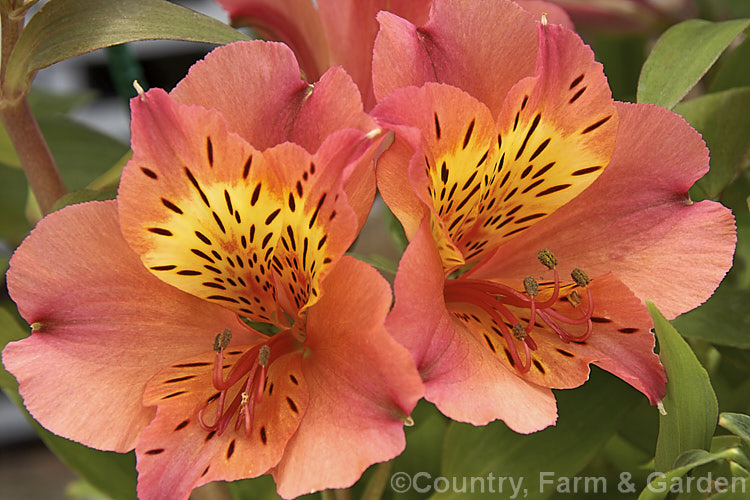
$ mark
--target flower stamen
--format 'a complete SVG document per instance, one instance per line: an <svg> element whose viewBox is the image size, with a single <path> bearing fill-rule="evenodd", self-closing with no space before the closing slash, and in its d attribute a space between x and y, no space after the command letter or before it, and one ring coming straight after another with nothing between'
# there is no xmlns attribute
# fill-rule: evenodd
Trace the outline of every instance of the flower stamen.
<svg viewBox="0 0 750 500"><path fill-rule="evenodd" d="M551 286L551 294L544 300L538 300L541 285L533 278L528 277L523 280L524 294L506 285L490 281L458 278L446 281L444 294L447 303L462 303L474 305L488 314L494 324L493 329L503 337L507 346L509 361L522 374L529 370L531 363L530 351L535 351L539 348L531 335L535 327L541 327L536 318L542 321L566 343L574 342L579 343L585 342L590 336L593 330L593 297L589 286L590 280L584 271L576 267L571 273L571 278L575 286L586 290L586 305L582 308L583 301L577 289L570 291L567 296L563 296L570 304L573 309L581 311L580 316L570 317L552 308L559 303L561 288L567 288L571 285L561 286L557 265L558 261L548 249L542 249L537 256L540 262L555 274L553 281L544 286ZM585 325L586 329L582 335L572 335L563 325ZM529 318L520 321L510 308L529 309ZM526 357L522 364L518 345L518 341L522 342Z"/></svg>
<svg viewBox="0 0 750 500"><path fill-rule="evenodd" d="M275 352L285 353L295 345L290 330L276 335L263 344L256 344L243 353L236 361L225 379L223 374L224 366L224 350L228 347L232 332L226 329L214 339L215 359L212 375L212 384L219 392L217 397L212 398L198 411L198 422L204 430L215 431L220 435L226 430L233 418L237 417L234 427L237 431L244 422L247 435L251 433L256 405L262 402L268 368L271 362L271 347L275 345ZM212 425L206 422L205 414L214 401L217 401L216 420ZM229 406L225 408L228 393L240 380L244 380L242 389L236 393Z"/></svg>

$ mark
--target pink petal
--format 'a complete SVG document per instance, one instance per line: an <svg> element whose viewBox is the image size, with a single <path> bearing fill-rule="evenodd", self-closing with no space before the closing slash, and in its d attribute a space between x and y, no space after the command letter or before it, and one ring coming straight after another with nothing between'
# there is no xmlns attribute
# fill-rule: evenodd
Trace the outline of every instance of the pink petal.
<svg viewBox="0 0 750 500"><path fill-rule="evenodd" d="M380 100L397 88L412 85L420 86L429 80L447 83L465 90L490 108L493 116L497 116L508 90L520 79L533 74L537 51L537 36L534 19L530 14L508 0L480 0L469 2L454 0L436 0L433 4L429 21L420 28L391 14L382 13L377 17L382 27L375 43L373 62L373 81L375 96Z"/></svg>
<svg viewBox="0 0 750 500"><path fill-rule="evenodd" d="M484 245L468 257L476 257L496 248L506 239L518 238L528 229L553 213L591 185L607 166L615 146L618 118L601 65L594 60L594 54L575 33L556 25L539 25L539 52L535 77L521 80L509 91L497 120L497 140L500 150L500 160L489 173L489 185L483 195L488 202L480 203L473 225L460 230L466 245Z"/></svg>
<svg viewBox="0 0 750 500"><path fill-rule="evenodd" d="M289 498L326 488L348 487L355 482L369 465L396 457L405 447L403 424L423 394L423 387L408 352L391 338L383 325L391 300L390 287L375 270L363 263L350 258L343 258L326 279L327 292L309 312L305 348L310 350L303 360L304 376L310 390L310 405L296 434L288 443L282 460L274 474L280 496Z"/></svg>
<svg viewBox="0 0 750 500"><path fill-rule="evenodd" d="M276 284L277 296L286 311L298 313L313 305L323 293L320 284L329 270L351 245L356 237L358 221L347 199L343 186L347 177L363 153L373 150L364 134L356 130L343 130L329 136L314 157L295 144L285 143L268 150L263 154L273 172L278 174L283 185L280 242L275 248L272 265L276 273ZM373 174L372 169L368 169L371 185ZM371 206L363 206L365 214Z"/></svg>
<svg viewBox="0 0 750 500"><path fill-rule="evenodd" d="M414 209L417 199L430 209L432 215L434 236L439 245L446 270L464 263L462 254L472 253L458 243L466 223L475 220L482 192L478 183L494 172L497 156L495 124L486 106L459 89L447 85L428 83L421 88L409 87L394 91L373 110L373 114L383 127L394 130L397 136L397 147L387 151L379 159L379 186L384 200L406 228L407 235L411 236L420 223L419 217L424 208ZM398 145L400 141L408 142L408 147ZM404 192L409 185L414 193Z"/></svg>
<svg viewBox="0 0 750 500"><path fill-rule="evenodd" d="M253 41L235 43L215 49L203 60L192 66L187 77L170 93L180 103L197 105L218 110L227 122L229 129L241 136L256 149L262 150L287 141L295 142L310 152L316 151L325 138L334 131L344 128L357 128L367 133L375 127L373 120L364 113L358 89L349 76L340 68L331 68L312 87L302 80L293 54L287 46L277 43Z"/></svg>
<svg viewBox="0 0 750 500"><path fill-rule="evenodd" d="M610 274L593 279L591 286L595 299L594 314L598 317L613 320L609 323L597 323L594 332L581 350L583 354L598 358L594 364L612 373L630 384L648 397L652 405L657 404L665 395L666 375L657 355L653 353L655 338L651 330L652 322L644 306L632 292Z"/></svg>
<svg viewBox="0 0 750 500"><path fill-rule="evenodd" d="M204 415L204 423L213 424L216 419L216 390L211 383L215 353L211 351L205 354L175 361L149 381L144 397L144 405L158 405L156 417L143 432L136 447L138 462L138 493L140 499L187 498L193 488L214 480L230 481L262 475L277 464L289 439L296 430L303 417L308 401L308 391L302 374L300 353L290 353L272 361L269 365L263 400L254 406L254 416L249 435L244 424L244 417L237 417L241 423L236 429L234 416L223 433L202 429L198 419L198 411L212 401ZM237 346L233 342L224 354L225 376L240 357L250 346ZM293 398L296 412L291 410L287 398ZM234 393L229 393L227 407L234 397ZM237 385L244 387L244 380Z"/></svg>
<svg viewBox="0 0 750 500"><path fill-rule="evenodd" d="M373 46L379 27L375 17L379 10L387 10L420 26L427 20L431 0L351 0L345 1L335 0L321 0L317 2L321 20L327 37L331 55L331 64L343 66L358 86L365 102L365 108L370 109L375 103L371 79L371 70Z"/></svg>
<svg viewBox="0 0 750 500"><path fill-rule="evenodd" d="M307 78L311 81L317 80L330 64L326 37L313 1L309 0L217 0L220 5L227 10L234 26L252 26L267 38L285 43L294 51Z"/></svg>
<svg viewBox="0 0 750 500"><path fill-rule="evenodd" d="M154 89L133 100L132 140L134 155L123 171L118 198L123 235L151 272L164 281L189 293L225 306L255 321L284 322L283 317L277 314L271 274L272 254L281 234L283 221L279 214L286 204L281 183L274 168L240 137L228 131L222 117L216 111L194 106L181 105L160 89Z"/></svg>
<svg viewBox="0 0 750 500"><path fill-rule="evenodd" d="M564 342L541 316L536 317L530 335L537 349L529 351L530 360L526 359L522 341L512 339L513 345L507 344L490 316L480 308L470 303L464 303L454 295L448 309L462 313L459 318L485 348L489 348L502 365L531 383L555 389L567 389L577 387L589 379L589 363L594 363L620 377L648 396L652 404L656 404L665 394L665 373L658 357L653 352L655 339L651 331L652 321L645 307L628 288L610 274L594 278L589 286L593 298L592 329L589 337L583 342ZM567 296L575 289L571 280L562 281L559 299L553 307L554 312L576 321L588 308L587 291L577 289L584 303L577 308L572 308ZM568 324L556 319L556 324L572 337L580 338L587 333L587 324ZM506 308L525 326L529 320L529 310L510 305ZM521 361L529 370L522 374L510 351L514 347ZM551 291L551 287L546 286L548 292L539 293L541 298ZM544 279L551 279L548 272ZM505 285L513 286L512 282Z"/></svg>
<svg viewBox="0 0 750 500"><path fill-rule="evenodd" d="M425 385L425 398L432 402L449 418L478 425L482 425L499 418L517 432L526 433L537 431L554 423L556 419L556 406L554 396L550 390L525 381L496 359L485 344L481 344L447 311L443 294L444 275L440 258L427 225L424 221L402 258L395 283L396 303L387 320L387 329L412 353Z"/></svg>
<svg viewBox="0 0 750 500"><path fill-rule="evenodd" d="M236 316L223 308L198 299L163 283L146 270L121 236L115 202L94 202L68 207L43 219L12 257L7 286L22 315L36 329L29 338L9 344L3 354L3 363L18 379L26 407L38 421L52 432L96 448L124 452L133 448L138 435L154 416L153 409L142 407L141 398L146 382L160 369L174 360L210 349L215 335L225 327L235 329L238 341L253 339Z"/></svg>
<svg viewBox="0 0 750 500"><path fill-rule="evenodd" d="M523 9L531 13L537 21L541 20L543 14L547 15L547 19L550 24L559 24L571 30L575 29L574 25L567 13L563 8L551 2L539 0L515 0Z"/></svg>
<svg viewBox="0 0 750 500"><path fill-rule="evenodd" d="M470 271L474 278L522 278L537 271L538 265L535 255L540 248L549 248L558 257L561 275L581 266L589 275L612 273L642 300L649 299L657 302L669 318L698 306L709 297L731 265L736 238L733 218L730 211L717 203L707 201L690 203L686 191L708 168L708 153L699 135L679 115L651 105L618 103L617 108L620 119L616 148L609 166L592 186L547 219L535 225L520 237L501 246L494 255Z"/></svg>
<svg viewBox="0 0 750 500"><path fill-rule="evenodd" d="M378 129L374 119L364 113L358 91L348 74L342 68L336 67L328 70L314 86L294 115L290 115L287 120L293 124L286 140L299 144L311 153L318 150L329 136L342 129L351 128L372 134ZM375 194L375 181L373 175L373 160L383 136L372 136L376 138L370 144L370 149L361 155L346 182L344 188L351 204L357 214L360 230L365 222Z"/></svg>

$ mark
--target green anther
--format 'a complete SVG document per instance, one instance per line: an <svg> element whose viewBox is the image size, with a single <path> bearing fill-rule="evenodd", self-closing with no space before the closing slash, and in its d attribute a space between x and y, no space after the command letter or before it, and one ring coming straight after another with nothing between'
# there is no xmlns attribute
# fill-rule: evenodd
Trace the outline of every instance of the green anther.
<svg viewBox="0 0 750 500"><path fill-rule="evenodd" d="M270 349L267 345L263 345L260 349L259 354L259 362L258 360L259 365L263 367L267 366L269 361L270 355Z"/></svg>
<svg viewBox="0 0 750 500"><path fill-rule="evenodd" d="M225 328L221 333L216 335L214 342L213 351L219 352L227 348L231 340L232 334L231 330Z"/></svg>
<svg viewBox="0 0 750 500"><path fill-rule="evenodd" d="M557 264L558 262L554 255L546 248L539 251L537 257L541 263L549 269L553 269Z"/></svg>
<svg viewBox="0 0 750 500"><path fill-rule="evenodd" d="M569 302L572 306L572 307L576 308L581 305L581 299L577 291L573 290L567 297Z"/></svg>
<svg viewBox="0 0 750 500"><path fill-rule="evenodd" d="M538 294L538 285L537 281L533 278L529 276L524 279L524 287L527 295L531 297L536 297Z"/></svg>
<svg viewBox="0 0 750 500"><path fill-rule="evenodd" d="M519 340L523 341L525 339L526 335L526 330L522 323L516 323L513 327L513 334L516 339Z"/></svg>
<svg viewBox="0 0 750 500"><path fill-rule="evenodd" d="M578 268L574 268L571 273L571 277L576 284L580 287L586 287L590 281L588 277L585 272Z"/></svg>

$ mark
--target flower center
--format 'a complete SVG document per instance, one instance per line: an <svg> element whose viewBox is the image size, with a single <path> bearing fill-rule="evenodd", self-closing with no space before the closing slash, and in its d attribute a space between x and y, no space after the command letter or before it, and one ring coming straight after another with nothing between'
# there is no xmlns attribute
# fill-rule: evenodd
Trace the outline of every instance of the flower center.
<svg viewBox="0 0 750 500"><path fill-rule="evenodd" d="M592 293L588 285L589 279L583 271L577 268L571 272L572 283L561 285L557 268L557 259L546 249L539 252L538 257L541 263L554 272L554 281L540 284L532 276L524 279L524 292L520 292L512 287L492 281L467 279L460 278L446 281L444 295L447 304L468 304L477 307L489 316L492 324L491 329L502 336L507 346L511 364L522 374L528 372L532 364L531 351L537 350L537 345L532 334L544 327L538 321L543 322L566 343L574 342L583 343L591 336L593 326L592 317L594 304ZM561 300L565 300L579 313L572 316L562 313L554 308ZM585 325L585 331L581 334L570 333L571 326ZM546 290L545 299L539 299L540 289ZM518 315L519 311L528 310L528 318ZM577 289L584 289L586 292L584 300ZM525 351L521 360L520 349ZM482 322L474 315L473 320ZM492 343L488 339L488 344L493 348Z"/></svg>
<svg viewBox="0 0 750 500"><path fill-rule="evenodd" d="M231 339L231 331L227 329L217 335L214 342L215 358L213 371L212 384L219 392L217 397L212 398L199 410L198 420L202 428L207 431L214 431L221 435L236 416L235 431L244 424L246 433L249 437L252 428L256 405L262 402L266 381L266 376L269 366L274 360L292 351L297 342L289 330L278 333L267 341L256 344L246 351L234 364L225 379L223 372L225 368L224 361L224 351L228 346ZM212 425L206 422L206 414L216 401L216 419Z"/></svg>

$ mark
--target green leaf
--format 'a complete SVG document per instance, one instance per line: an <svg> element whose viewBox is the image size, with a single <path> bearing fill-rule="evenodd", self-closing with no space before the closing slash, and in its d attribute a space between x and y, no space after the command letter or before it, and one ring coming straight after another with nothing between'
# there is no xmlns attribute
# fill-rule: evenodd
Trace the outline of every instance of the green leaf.
<svg viewBox="0 0 750 500"><path fill-rule="evenodd" d="M639 79L637 96L638 102L647 102L670 108L677 104L695 85L715 62L721 54L738 35L750 25L750 19L742 19L715 23L698 19L692 19L671 27L658 40L644 65Z"/></svg>
<svg viewBox="0 0 750 500"><path fill-rule="evenodd" d="M84 189L68 193L56 201L52 209L54 211L58 210L66 206L92 201L102 201L111 200L115 198L117 194L117 189L100 190Z"/></svg>
<svg viewBox="0 0 750 500"><path fill-rule="evenodd" d="M24 208L27 196L27 182L23 172L19 169L10 168L4 165L0 165L0 215L0 238L12 246L17 245L28 232L31 227L25 216Z"/></svg>
<svg viewBox="0 0 750 500"><path fill-rule="evenodd" d="M634 101L636 97L636 92L638 81L638 74L644 62L646 51L646 41L641 34L601 34L595 38L592 45L598 61L603 64L605 75L612 91L613 98L622 101Z"/></svg>
<svg viewBox="0 0 750 500"><path fill-rule="evenodd" d="M37 91L36 105L32 108L41 130L66 184L71 189L79 189L85 187L95 178L117 163L129 150L126 144L71 120L63 115L83 100L83 96L62 95L55 97L48 95L41 97ZM2 148L4 131L0 124L0 163L12 167L16 167L17 157L13 151L7 153Z"/></svg>
<svg viewBox="0 0 750 500"><path fill-rule="evenodd" d="M105 47L136 40L169 39L223 44L248 39L244 34L217 20L163 0L51 0L32 17L24 29L8 61L5 89L11 94L19 93L26 89L35 72L62 60Z"/></svg>
<svg viewBox="0 0 750 500"><path fill-rule="evenodd" d="M750 60L750 38L747 38L730 53L725 58L712 81L708 91L712 92L716 92L737 87L750 86L750 65L746 62Z"/></svg>
<svg viewBox="0 0 750 500"><path fill-rule="evenodd" d="M727 285L721 285L710 299L700 307L680 316L673 321L674 325L684 337L697 338L716 344L746 349L750 349L750 311L747 306L750 302L750 290L737 289Z"/></svg>
<svg viewBox="0 0 750 500"><path fill-rule="evenodd" d="M709 449L718 418L718 404L707 373L685 341L675 329L664 317L653 303L646 302L653 320L660 350L659 354L667 375L667 392L662 402L667 414L660 417L660 425L655 458L655 470L660 471L669 471L680 454L693 449Z"/></svg>
<svg viewBox="0 0 750 500"><path fill-rule="evenodd" d="M128 150L128 146L121 142L87 127L76 123L63 116L40 119L39 124L66 184L69 189L80 189L85 187L95 178L102 174L119 160Z"/></svg>
<svg viewBox="0 0 750 500"><path fill-rule="evenodd" d="M88 185L87 188L96 190L117 189L118 187L123 168L132 157L133 153L132 150L128 150L112 167L97 178Z"/></svg>
<svg viewBox="0 0 750 500"><path fill-rule="evenodd" d="M500 421L481 427L453 422L446 434L442 476L459 478L486 477L491 473L495 475L492 494L486 485L483 495L475 490L470 498L512 498L513 492L507 480L502 492L498 492L497 475L524 481L518 498L533 499L547 498L556 491L556 478L571 477L581 470L616 431L620 423L641 396L629 386L612 376L594 368L590 379L581 389L557 391L559 416L557 425L530 435L517 434ZM437 494L432 498L465 498L467 493L449 491L444 494ZM541 483L540 479L553 480L555 484ZM540 477L541 472L552 475Z"/></svg>
<svg viewBox="0 0 750 500"><path fill-rule="evenodd" d="M724 412L720 415L718 424L744 440L750 445L750 416L744 414Z"/></svg>
<svg viewBox="0 0 750 500"><path fill-rule="evenodd" d="M652 480L638 497L638 500L661 500L667 497L670 492L670 486L673 484L681 484L676 482L677 478L683 477L691 470L699 466L725 459L731 459L737 454L737 449L731 449L716 453L710 453L704 450L700 449L698 450L689 450L678 457L675 468L665 473L661 473Z"/></svg>
<svg viewBox="0 0 750 500"><path fill-rule="evenodd" d="M709 172L697 182L697 186L710 198L717 198L721 193L741 172L741 163L750 148L750 136L747 132L750 128L750 87L743 87L702 96L680 104L673 109L680 114L695 128L701 133L709 148L711 156L711 167Z"/></svg>
<svg viewBox="0 0 750 500"><path fill-rule="evenodd" d="M376 254L361 254L354 252L347 252L348 255L358 260L366 263L384 273L395 276L397 271L398 266L396 262L384 256Z"/></svg>
<svg viewBox="0 0 750 500"><path fill-rule="evenodd" d="M28 95L28 100L36 118L50 118L67 113L73 109L82 105L90 101L94 96L94 92L83 92L60 94L54 94L34 88ZM0 163L7 166L20 169L21 165L17 155L8 135L1 123L0 125Z"/></svg>
<svg viewBox="0 0 750 500"><path fill-rule="evenodd" d="M0 308L0 353L4 348L10 342L19 340L28 336L28 334L19 324L10 312L3 308ZM4 366L0 365L0 387L9 391L17 391L17 383L15 377L5 370Z"/></svg>
<svg viewBox="0 0 750 500"><path fill-rule="evenodd" d="M427 473L435 477L440 476L441 464L441 456L443 449L444 440L450 421L437 410L432 404L422 399L412 413L415 425L405 428L406 441L407 445L405 451L394 459L390 477L390 482L385 491L392 493L394 484L392 478L397 474L408 474L410 478L420 473ZM399 500L410 499L422 499L430 497L428 492L421 493L411 489L406 492L399 492L396 496Z"/></svg>

